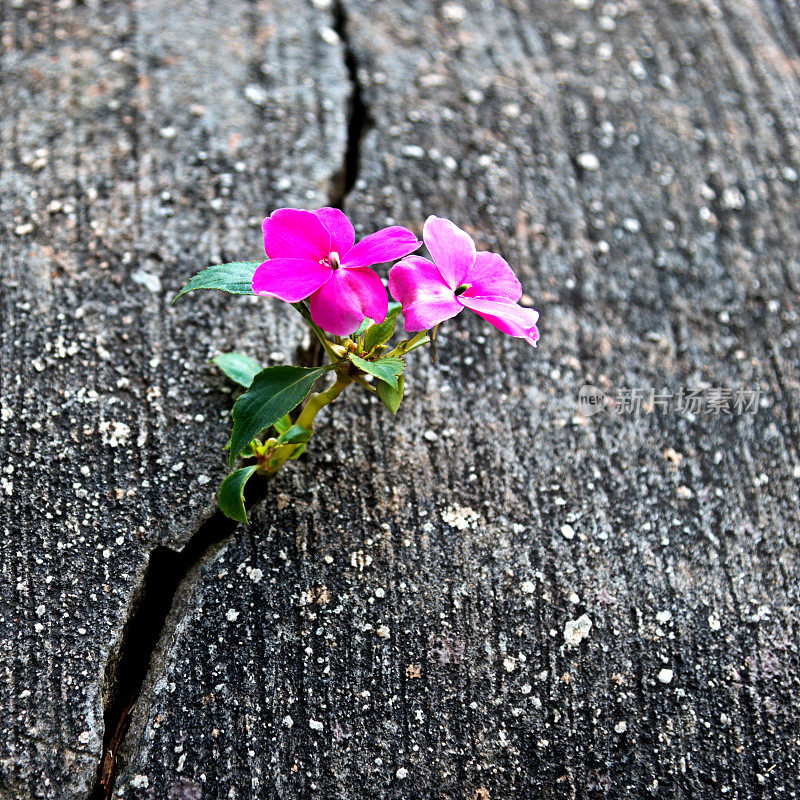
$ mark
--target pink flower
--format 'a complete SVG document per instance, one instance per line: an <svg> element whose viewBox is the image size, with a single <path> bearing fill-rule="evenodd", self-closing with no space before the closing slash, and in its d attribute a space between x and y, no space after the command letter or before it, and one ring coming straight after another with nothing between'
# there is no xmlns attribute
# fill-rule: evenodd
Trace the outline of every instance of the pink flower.
<svg viewBox="0 0 800 800"><path fill-rule="evenodd" d="M539 335L536 325L539 315L535 310L521 307L517 302L522 294L521 285L507 263L500 255L490 252L477 252L472 238L449 220L432 216L426 220L423 230L423 240L434 261L416 256L405 258L392 268L389 277L389 286L392 296L401 303L407 332L425 330L455 316L466 306L504 333L524 339L535 346Z"/></svg>
<svg viewBox="0 0 800 800"><path fill-rule="evenodd" d="M412 232L400 226L387 227L366 237L354 246L355 234L352 224L340 210L328 207L314 211L286 208L275 210L263 223L265 250L269 259L258 267L253 275L252 288L255 294L277 297L289 303L296 303L310 296L310 311L313 319L323 330L336 335L346 335L355 331L367 316L379 323L385 319L388 308L388 299L382 280L368 266L401 258L418 249L421 244Z"/></svg>

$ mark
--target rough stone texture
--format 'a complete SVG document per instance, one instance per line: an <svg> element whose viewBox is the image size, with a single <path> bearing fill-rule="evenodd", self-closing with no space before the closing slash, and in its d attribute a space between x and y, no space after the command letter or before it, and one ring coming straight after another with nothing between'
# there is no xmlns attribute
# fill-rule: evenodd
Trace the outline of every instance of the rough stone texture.
<svg viewBox="0 0 800 800"><path fill-rule="evenodd" d="M168 296L199 263L258 253L248 219L279 203L323 204L334 174L348 160L360 169L344 206L366 229L446 213L508 256L542 314L542 342L536 353L466 315L442 328L437 364L413 355L408 398L397 418L354 392L334 409L308 456L274 481L252 520L211 557L171 614L134 716L116 789L124 798L220 798L795 797L798 790L798 529L798 299L800 295L798 9L782 2L496 2L344 2L340 5L155 3L5 10L2 73L2 245L8 272L2 284L2 448L12 494L2 498L3 541L0 797L81 797L101 755L103 676L153 546L181 547L211 508L230 401L206 359L244 336L244 349L265 358L293 328L287 311L239 298L199 298L170 310ZM579 415L575 397L586 381L613 395L624 388L761 387L762 405L756 415ZM369 123L362 141L346 142L347 50ZM41 169L23 159L45 141L50 155ZM73 212L46 212L53 198L72 198ZM106 421L132 428L115 448ZM13 232L35 216L32 233ZM345 32L345 46L325 26Z"/></svg>
<svg viewBox="0 0 800 800"><path fill-rule="evenodd" d="M114 653L152 549L159 544L180 548L214 507L214 490L224 472L220 451L227 435L230 399L225 383L208 365L208 358L243 337L247 349L265 360L290 327L287 314L272 314L269 304L228 303L214 296L170 307L170 299L186 277L210 261L257 256L261 249L258 223L270 206L290 202L324 203L345 151L347 80L341 44L319 36L332 17L301 2L271 5L168 2L66 4L3 3L0 79L0 248L4 270L0 284L0 560L3 566L0 582L0 798L86 797L101 757L107 660Z"/></svg>

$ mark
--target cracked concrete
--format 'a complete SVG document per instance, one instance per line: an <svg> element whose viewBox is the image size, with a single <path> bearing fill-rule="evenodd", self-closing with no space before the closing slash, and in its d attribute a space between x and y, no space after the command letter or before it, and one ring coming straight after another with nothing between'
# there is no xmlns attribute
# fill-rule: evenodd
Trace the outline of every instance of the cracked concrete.
<svg viewBox="0 0 800 800"><path fill-rule="evenodd" d="M226 303L213 297L171 308L170 299L187 277L209 262L261 252L259 221L273 207L289 204L323 205L346 150L349 85L341 43L321 37L332 16L303 4L216 6L164 3L4 8L2 62L2 245L5 267L2 292L0 449L8 472L0 506L4 568L0 593L1 640L9 646L0 693L3 722L0 750L0 797L87 797L103 751L103 709L115 690L104 681L153 551L162 546L179 552L213 510L215 489L225 472L221 449L229 430L230 389L207 362L221 347L237 345L269 364L280 342L299 339L299 326L285 313L264 314L273 304ZM266 104L252 90L254 64ZM68 754L80 748L87 753L77 761ZM310 84L307 69L325 78Z"/></svg>
<svg viewBox="0 0 800 800"><path fill-rule="evenodd" d="M152 551L139 594L134 602L134 611L129 614L120 646L110 659L106 671L105 735L103 749L94 786L90 793L92 800L112 797L117 758L133 721L132 737L136 737L149 709L149 695L158 680L163 658L185 611L185 605L202 567L221 544L236 531L237 525L216 512L193 536L179 553L167 548ZM357 181L360 144L368 122L368 112L363 102L357 74L357 62L347 42L347 22L342 3L337 3L332 13L333 28L342 42L343 57L351 87L346 123L347 139L340 168L334 170L327 205L344 209L347 196ZM256 489L259 498L263 498L265 486Z"/></svg>
<svg viewBox="0 0 800 800"><path fill-rule="evenodd" d="M776 0L611 5L482 3L156 3L4 5L0 59L0 240L5 268L0 295L0 558L0 675L0 798L86 798L103 759L103 708L119 722L141 679L114 794L125 798L270 797L411 797L790 796L797 791L798 364L797 78L789 68L800 28L796 9ZM250 528L193 551L222 473L231 394L207 359L234 345L271 364L300 330L278 303L208 296L168 305L184 278L210 262L260 253L259 219L273 207L344 205L361 233L390 222L419 225L427 213L449 214L512 262L542 314L542 343L535 355L473 319L459 318L440 333L438 364L415 361L407 405L395 420L367 399L345 398L309 457L268 486ZM764 408L740 418L660 414L582 419L574 406L579 386L677 388L699 382L763 388ZM164 575L159 609L128 642L148 642L127 679L110 669L153 558ZM565 625L585 616L592 626L579 643L564 642Z"/></svg>
<svg viewBox="0 0 800 800"><path fill-rule="evenodd" d="M104 724L104 745L93 787L89 794L90 800L110 797L113 791L117 757L130 728L136 733L138 729L136 721L141 719L149 707L150 688L158 678L163 656L185 611L187 602L195 586L201 568L236 530L237 524L216 513L203 525L180 552L158 547L150 553L147 569L133 607L127 618L120 646L110 659L106 670Z"/></svg>

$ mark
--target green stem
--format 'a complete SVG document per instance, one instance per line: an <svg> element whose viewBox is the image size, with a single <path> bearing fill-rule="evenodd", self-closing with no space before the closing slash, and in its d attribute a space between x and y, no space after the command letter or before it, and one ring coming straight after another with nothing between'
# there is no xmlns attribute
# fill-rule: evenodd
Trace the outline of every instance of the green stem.
<svg viewBox="0 0 800 800"><path fill-rule="evenodd" d="M403 354L408 351L429 334L429 330L423 330L418 333L410 340L395 347L391 352L384 354L386 356L394 356Z"/></svg>
<svg viewBox="0 0 800 800"><path fill-rule="evenodd" d="M292 304L301 315L308 326L318 338L326 352L332 364L340 360L339 356L332 350L331 345L321 328L313 321L309 310L302 301L297 303Z"/></svg>
<svg viewBox="0 0 800 800"><path fill-rule="evenodd" d="M336 399L347 386L352 382L352 378L348 375L338 374L335 382L325 390L311 396L300 415L297 419L295 424L313 431L313 426L315 418L318 412L327 405Z"/></svg>
<svg viewBox="0 0 800 800"><path fill-rule="evenodd" d="M312 431L317 413L323 408L335 400L341 393L354 380L348 375L338 374L335 382L325 390L311 396L294 424ZM285 462L290 459L300 445L287 445L277 448L273 455L272 464L266 474L270 476L275 475Z"/></svg>

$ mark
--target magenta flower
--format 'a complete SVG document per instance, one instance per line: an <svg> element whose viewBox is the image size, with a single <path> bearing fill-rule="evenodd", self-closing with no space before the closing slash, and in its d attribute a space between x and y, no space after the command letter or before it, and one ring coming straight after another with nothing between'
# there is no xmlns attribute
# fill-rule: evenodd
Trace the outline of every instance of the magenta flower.
<svg viewBox="0 0 800 800"><path fill-rule="evenodd" d="M386 290L380 278L369 266L402 258L420 247L421 243L411 231L399 226L387 227L366 237L356 244L354 228L348 219L340 210L328 207L314 211L286 208L275 210L263 223L265 250L269 260L260 265L253 274L252 289L255 294L277 297L289 303L295 303L310 297L311 318L324 330L335 335L348 335L357 329L366 316L381 323L387 315L388 301Z"/></svg>
<svg viewBox="0 0 800 800"><path fill-rule="evenodd" d="M524 339L535 346L539 335L536 325L539 315L535 310L521 307L517 302L522 294L522 287L510 267L500 255L490 252L477 252L472 238L449 220L432 216L426 220L423 230L423 240L434 261L413 255L401 261L390 270L389 286L392 296L401 303L407 332L426 330L458 314L466 306L504 333Z"/></svg>

